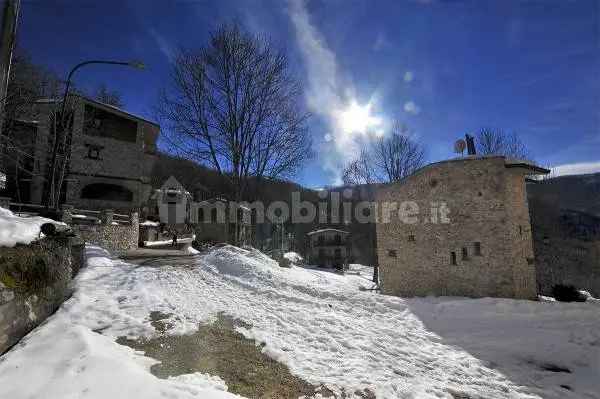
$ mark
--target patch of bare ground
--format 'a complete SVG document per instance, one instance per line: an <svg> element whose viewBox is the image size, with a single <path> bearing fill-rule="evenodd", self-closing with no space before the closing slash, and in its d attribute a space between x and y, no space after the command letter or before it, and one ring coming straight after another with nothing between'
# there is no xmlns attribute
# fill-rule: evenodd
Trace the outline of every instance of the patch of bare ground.
<svg viewBox="0 0 600 399"><path fill-rule="evenodd" d="M200 325L197 331L188 335L165 335L164 333L171 327L167 320L171 315L153 311L149 317L154 327L161 335L155 338L128 339L127 337L119 337L116 342L144 352L148 356L162 362L151 367L151 372L159 378L199 372L218 376L225 381L230 392L249 398L272 399L289 399L302 397L311 398L318 393L323 397L344 398L348 395L343 390L340 396L325 387L312 385L298 377L291 374L286 366L270 358L261 351L261 347L235 330L235 326L248 326L223 314L219 314L217 320L211 324ZM368 389L354 393L360 397L374 399L375 395Z"/></svg>

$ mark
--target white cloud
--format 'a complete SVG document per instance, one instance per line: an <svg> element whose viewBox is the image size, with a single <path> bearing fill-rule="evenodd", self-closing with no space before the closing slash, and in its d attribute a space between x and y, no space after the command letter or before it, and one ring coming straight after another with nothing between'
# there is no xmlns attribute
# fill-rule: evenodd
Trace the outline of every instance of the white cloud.
<svg viewBox="0 0 600 399"><path fill-rule="evenodd" d="M404 105L404 111L408 113L416 115L420 113L420 107L417 105L411 100L411 101L406 102Z"/></svg>
<svg viewBox="0 0 600 399"><path fill-rule="evenodd" d="M596 173L600 172L600 161L596 162L576 163L559 165L551 168L551 176L559 176L572 175L585 174Z"/></svg>
<svg viewBox="0 0 600 399"><path fill-rule="evenodd" d="M380 135L386 123L384 118L375 114L373 97L365 104L361 104L356 100L354 86L340 77L339 67L335 55L325 42L319 31L311 24L304 0L289 0L289 15L295 30L296 40L307 69L308 86L306 90L306 98L307 104L311 111L325 119L331 132L325 136L326 144L323 148L318 148L325 169L334 175L334 183L338 184L341 180L341 169L346 162L352 159L359 153L361 144L373 136Z"/></svg>
<svg viewBox="0 0 600 399"><path fill-rule="evenodd" d="M173 47L168 40L154 29L150 28L148 31L153 38L157 45L159 49L167 59L171 62L175 59L175 51Z"/></svg>
<svg viewBox="0 0 600 399"><path fill-rule="evenodd" d="M404 81L408 83L412 82L414 78L414 76L413 72L409 71L406 71L403 77Z"/></svg>

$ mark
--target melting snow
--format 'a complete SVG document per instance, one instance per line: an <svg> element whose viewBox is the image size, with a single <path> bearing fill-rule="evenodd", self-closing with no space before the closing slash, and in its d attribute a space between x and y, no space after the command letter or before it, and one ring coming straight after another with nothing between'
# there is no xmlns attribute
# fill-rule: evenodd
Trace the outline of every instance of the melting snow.
<svg viewBox="0 0 600 399"><path fill-rule="evenodd" d="M214 320L217 313L223 311L250 324L250 328L237 327L242 334L265 344L263 352L289 366L291 372L314 384L325 384L336 392L370 388L380 398L450 398L454 397L489 398L600 398L600 308L597 303L532 302L503 299L427 298L405 299L381 295L361 288L371 288L371 268L352 265L353 275L342 275L324 270L298 267L280 268L277 263L258 251L226 246L198 256L168 261L180 263L161 266L133 266L111 258L106 251L88 246L88 265L77 278L77 290L56 315L5 356L0 364L0 397L22 398L39 396L61 398L77 392L92 392L98 397L157 397L163 393L174 398L186 398L196 394L204 398L225 397L225 386L218 378L195 374L170 380L158 380L147 371L152 361L112 342L118 336L152 336L156 333L148 317L151 310L172 314L170 335L196 330L198 323Z"/></svg>

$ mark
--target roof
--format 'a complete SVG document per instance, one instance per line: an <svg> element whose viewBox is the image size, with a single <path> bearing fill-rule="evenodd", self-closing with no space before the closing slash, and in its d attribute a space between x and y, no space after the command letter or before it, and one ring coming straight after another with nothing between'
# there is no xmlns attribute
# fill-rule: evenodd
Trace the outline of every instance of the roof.
<svg viewBox="0 0 600 399"><path fill-rule="evenodd" d="M307 235L312 235L327 232L335 232L345 234L350 234L349 232L331 228L324 228L326 229L321 229L309 232Z"/></svg>
<svg viewBox="0 0 600 399"><path fill-rule="evenodd" d="M551 171L536 165L530 161L510 158L500 155L468 155L435 162L426 165L416 170L414 173L396 181L381 184L379 188L383 188L393 186L397 184L402 184L407 180L431 168L444 164L459 162L463 162L478 161L488 159L503 159L506 168L522 168L532 172L530 173L525 173L530 175L537 174L547 174Z"/></svg>
<svg viewBox="0 0 600 399"><path fill-rule="evenodd" d="M550 170L539 166L530 161L517 159L505 158L505 166L508 168L512 168L516 167L523 168L536 172L536 174L546 174L550 173Z"/></svg>
<svg viewBox="0 0 600 399"><path fill-rule="evenodd" d="M70 95L79 97L85 101L92 104L98 105L106 110L114 112L115 111L128 117L134 119L151 124L159 128L161 128L159 124L122 109L113 105L109 104L87 97L83 96L79 94L71 93ZM37 100L36 99L35 103L58 103L62 102L62 98L41 98Z"/></svg>

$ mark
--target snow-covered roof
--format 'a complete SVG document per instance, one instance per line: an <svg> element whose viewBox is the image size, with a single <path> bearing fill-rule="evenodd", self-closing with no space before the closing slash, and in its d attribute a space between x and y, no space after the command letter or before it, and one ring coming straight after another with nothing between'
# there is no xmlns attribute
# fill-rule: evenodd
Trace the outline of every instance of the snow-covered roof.
<svg viewBox="0 0 600 399"><path fill-rule="evenodd" d="M349 232L331 228L324 228L326 229L321 229L309 232L307 235L312 235L327 232L335 232L343 234L350 234Z"/></svg>

